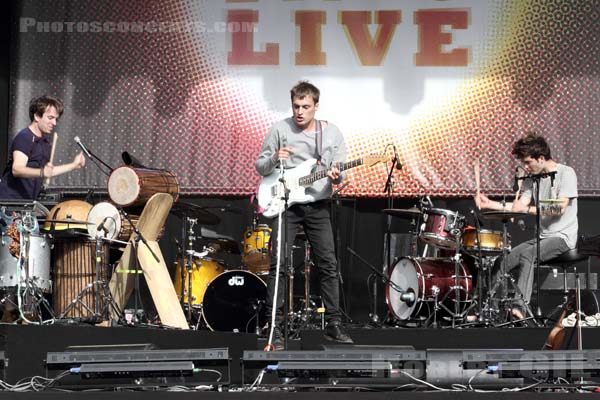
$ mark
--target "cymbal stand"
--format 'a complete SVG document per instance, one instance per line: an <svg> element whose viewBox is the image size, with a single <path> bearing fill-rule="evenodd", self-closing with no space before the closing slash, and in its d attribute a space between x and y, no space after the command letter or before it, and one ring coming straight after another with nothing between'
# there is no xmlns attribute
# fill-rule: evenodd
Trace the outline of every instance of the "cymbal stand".
<svg viewBox="0 0 600 400"><path fill-rule="evenodd" d="M523 295L515 282L514 278L506 271L506 259L509 253L508 240L508 234L507 227L508 219L502 219L503 229L503 238L502 261L500 264L500 277L492 288L490 288L489 297L489 301L493 300L497 290L500 289L502 294L501 298L497 299L501 305L499 308L500 315L505 314L510 314L512 310L506 310L506 305L515 300L508 297L508 287L510 283L511 289L515 291L515 298L519 297L528 316L523 320L535 319L534 315L529 305L523 298ZM501 323L496 325L496 327L500 327L506 325L506 323Z"/></svg>
<svg viewBox="0 0 600 400"><path fill-rule="evenodd" d="M181 284L182 286L181 291L182 295L181 300L182 305L185 305L186 283L187 280L187 295L188 303L187 301L188 314L187 316L188 322L192 322L192 317L193 301L195 300L193 297L193 274L194 260L193 256L194 244L196 237L194 233L194 227L197 223L197 219L186 217L185 219L188 225L187 234L187 243L188 251L184 258L184 267L181 272L182 274Z"/></svg>
<svg viewBox="0 0 600 400"><path fill-rule="evenodd" d="M461 231L462 233L460 226L464 224L459 220L459 216L457 216L450 231L455 238L455 254L453 258L454 262L454 273L452 277L454 283L450 290L444 295L439 303L439 308L442 308L449 313L452 323L452 328L455 328L457 320L463 319L466 314L468 308L462 311L461 302L462 304L461 293L465 291L465 303L468 298L468 280L472 276L463 275L461 270L462 266L462 259L460 251L462 240ZM443 303L449 297L450 293L454 293L454 305L452 310ZM461 284L464 279L466 288L461 285Z"/></svg>
<svg viewBox="0 0 600 400"><path fill-rule="evenodd" d="M486 323L486 321L483 310L483 291L484 277L488 272L488 265L485 263L481 247L481 224L479 218L474 209L471 209L470 212L474 218L475 226L475 244L477 249L476 266L479 270L477 281L477 301L474 301L472 305L467 309L467 313L472 307L477 306L478 310L478 322L482 323Z"/></svg>

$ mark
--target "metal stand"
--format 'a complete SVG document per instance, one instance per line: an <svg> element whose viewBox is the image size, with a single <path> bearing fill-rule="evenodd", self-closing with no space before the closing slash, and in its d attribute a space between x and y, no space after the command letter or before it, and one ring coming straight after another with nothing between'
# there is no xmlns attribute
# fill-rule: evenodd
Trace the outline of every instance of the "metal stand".
<svg viewBox="0 0 600 400"><path fill-rule="evenodd" d="M116 303L110 291L107 281L101 278L101 271L104 259L103 254L103 241L112 241L97 235L95 238L96 245L95 250L95 280L87 285L79 292L77 296L65 309L57 319L71 319L66 316L77 306L80 306L93 316L88 318L84 321L94 324L109 320L110 308L119 316L122 312ZM88 292L93 290L95 297L95 303L93 309L87 305L83 299L87 296ZM104 231L105 236L108 232Z"/></svg>
<svg viewBox="0 0 600 400"><path fill-rule="evenodd" d="M121 207L117 208L125 218L129 221L135 234L135 236L131 242L133 249L133 258L135 259L134 270L129 272L134 274L134 314L131 321L127 321L124 314L121 321L128 325L134 325L140 322L140 320L143 315L143 308L140 291L140 274L144 273L140 268L138 256L139 248L139 242L141 241L146 247L157 263L161 261L148 244L146 240L131 219L128 213ZM140 305L142 305L142 309L139 309Z"/></svg>
<svg viewBox="0 0 600 400"><path fill-rule="evenodd" d="M509 303L513 303L517 297L519 298L527 315L522 321L525 321L535 319L534 315L529 305L523 298L523 295L519 289L511 275L506 270L506 260L509 250L507 245L508 241L507 222L508 224L509 219L502 219L503 229L503 245L502 260L500 264L500 276L493 287L490 288L489 297L491 302L496 292L500 288L503 297L497 301L502 305L501 309L507 314L510 315L512 311L512 304L508 308ZM508 287L510 283L511 289L515 291L515 298L508 298ZM495 326L502 326L506 323L501 323Z"/></svg>

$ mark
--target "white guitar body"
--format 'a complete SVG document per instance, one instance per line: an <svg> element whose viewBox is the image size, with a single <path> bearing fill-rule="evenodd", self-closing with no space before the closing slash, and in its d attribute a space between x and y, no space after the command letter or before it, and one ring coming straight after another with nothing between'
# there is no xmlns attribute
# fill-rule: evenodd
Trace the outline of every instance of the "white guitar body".
<svg viewBox="0 0 600 400"><path fill-rule="evenodd" d="M317 159L309 159L300 164L299 166L285 170L284 176L287 188L289 190L288 199L288 207L297 204L307 204L321 199L306 193L306 188L310 187L314 182L327 177L327 170L321 168L317 168ZM284 198L284 187L282 182L280 182L280 170L276 169L273 173L263 178L257 194L257 198L259 206L263 211L263 215L268 218L272 218L278 215L283 209L285 205ZM343 163L337 164L338 170L343 171L362 165L372 166L380 162L386 161L386 157L382 155L369 155L361 158Z"/></svg>
<svg viewBox="0 0 600 400"><path fill-rule="evenodd" d="M258 203L263 210L263 215L268 218L273 218L279 214L280 208L282 212L285 205L284 200L284 186L280 180L280 170L276 169L273 173L264 177L259 187L257 195ZM294 204L306 204L318 200L313 196L306 194L306 187L300 184L300 178L311 174L317 165L317 159L311 159L305 161L295 168L286 169L284 174L286 185L289 191L288 203L288 207Z"/></svg>

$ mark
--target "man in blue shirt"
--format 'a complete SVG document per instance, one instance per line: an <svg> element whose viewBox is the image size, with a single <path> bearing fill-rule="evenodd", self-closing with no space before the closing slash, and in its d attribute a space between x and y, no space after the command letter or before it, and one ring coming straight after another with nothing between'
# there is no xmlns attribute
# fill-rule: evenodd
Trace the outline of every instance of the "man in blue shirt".
<svg viewBox="0 0 600 400"><path fill-rule="evenodd" d="M30 124L16 135L11 145L8 156L7 164L0 181L0 199L13 199L36 200L41 190L44 179L60 175L85 166L85 159L82 153L77 154L71 163L55 166L50 162L51 144L48 140L49 133L51 134L64 110L64 106L61 100L52 96L45 95L31 100L29 107Z"/></svg>

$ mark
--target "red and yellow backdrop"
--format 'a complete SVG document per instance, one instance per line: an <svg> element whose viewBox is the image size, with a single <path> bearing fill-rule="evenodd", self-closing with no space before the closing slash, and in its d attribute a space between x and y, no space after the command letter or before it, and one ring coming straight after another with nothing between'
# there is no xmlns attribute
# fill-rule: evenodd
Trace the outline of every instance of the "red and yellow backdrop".
<svg viewBox="0 0 600 400"><path fill-rule="evenodd" d="M599 7L595 1L578 0L384 0L378 1L318 0L101 0L97 1L57 0L19 0L12 30L10 135L28 124L27 102L33 97L48 92L64 99L68 107L59 125L58 163L70 160L76 152L75 136L114 168L122 164L120 152L127 151L149 166L168 169L177 175L183 193L206 195L250 195L260 181L253 164L269 124L290 114L289 88L301 79L308 79L322 90L319 118L333 122L343 130L349 149L349 159L384 151L388 144L396 145L404 169L395 173L394 194L403 195L467 196L475 191L474 161L479 159L483 191L498 194L510 192L516 162L510 155L511 143L530 129L548 137L554 158L577 169L581 196L600 195L599 126ZM386 176L386 166L353 169L342 193L351 196L381 196ZM107 177L91 164L86 170L58 178L54 184L57 188L105 188Z"/></svg>

